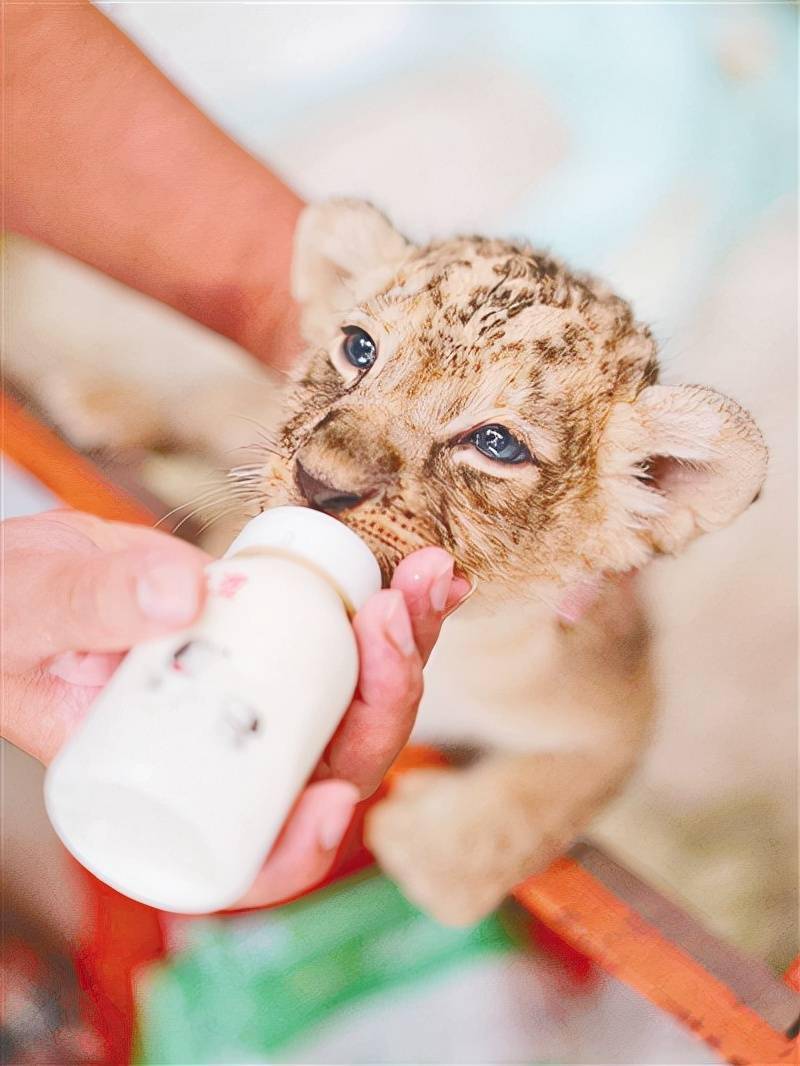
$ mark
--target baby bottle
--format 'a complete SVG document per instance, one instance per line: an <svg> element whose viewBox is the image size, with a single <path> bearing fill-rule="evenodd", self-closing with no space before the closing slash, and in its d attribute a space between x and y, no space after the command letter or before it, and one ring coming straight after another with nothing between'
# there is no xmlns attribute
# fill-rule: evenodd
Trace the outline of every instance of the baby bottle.
<svg viewBox="0 0 800 1066"><path fill-rule="evenodd" d="M125 895L164 910L199 914L230 906L250 887L297 797L351 701L358 675L357 647L349 618L381 585L380 567L359 536L326 514L297 506L268 510L248 523L223 558L207 567L208 598L202 615L191 628L136 646L92 705L91 712L51 765L45 779L45 800L50 820L67 849L96 876Z"/></svg>

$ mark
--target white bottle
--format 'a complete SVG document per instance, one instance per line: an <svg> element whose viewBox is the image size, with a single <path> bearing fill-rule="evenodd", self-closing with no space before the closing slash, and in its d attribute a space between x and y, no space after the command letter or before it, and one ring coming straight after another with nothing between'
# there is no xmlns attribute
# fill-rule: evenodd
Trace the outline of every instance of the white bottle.
<svg viewBox="0 0 800 1066"><path fill-rule="evenodd" d="M357 647L348 616L381 587L380 571L374 556L356 534L330 516L305 508L285 507L266 511L248 523L222 560L208 565L208 604L193 627L133 648L93 705L89 716L52 763L45 780L45 800L50 820L65 846L97 877L128 896L164 910L199 914L232 905L251 885L293 805L352 698L358 675Z"/></svg>

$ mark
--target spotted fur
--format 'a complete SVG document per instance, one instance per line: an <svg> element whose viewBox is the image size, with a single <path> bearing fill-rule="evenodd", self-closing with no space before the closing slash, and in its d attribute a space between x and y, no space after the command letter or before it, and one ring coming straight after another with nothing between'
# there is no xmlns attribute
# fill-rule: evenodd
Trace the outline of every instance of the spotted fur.
<svg viewBox="0 0 800 1066"><path fill-rule="evenodd" d="M751 418L734 402L700 386L660 386L655 340L624 300L595 278L577 273L527 245L472 236L412 247L372 207L348 202L309 208L299 226L294 278L309 347L291 393L290 410L264 467L247 475L262 505L303 501L297 470L357 501L339 516L371 544L388 578L399 559L418 547L434 543L448 549L479 591L446 625L426 674L421 720L430 735L484 749L484 756L463 770L411 773L369 817L366 834L375 854L411 899L447 923L471 922L493 908L512 886L560 853L629 774L649 734L655 697L649 666L647 625L630 574L656 552L677 552L697 535L727 524L759 493L767 461L763 441ZM463 442L470 431L489 423L504 424L527 445L534 462L502 467ZM378 345L377 361L367 372L357 372L342 358L343 326L364 328Z"/></svg>
<svg viewBox="0 0 800 1066"><path fill-rule="evenodd" d="M369 498L340 517L371 543L388 576L400 558L418 546L435 543L453 552L463 573L505 595L544 585L561 587L599 573L614 573L641 566L661 546L652 535L651 518L665 509L664 495L652 480L650 447L644 436L627 447L613 433L620 407L638 413L637 398L657 384L657 348L649 328L636 320L629 305L595 278L573 273L556 260L525 245L474 237L441 241L419 248L407 244L378 213L363 205L345 204L313 209L302 232L296 273L314 276L313 292L298 281L310 346L291 399L292 413L279 434L279 457L272 456L265 470L264 497L271 502L302 502L293 473L298 462L316 478L344 492ZM457 443L460 434L489 421L507 424L529 445L535 464L514 470L474 465ZM362 326L378 343L378 362L365 374L347 376L340 356L343 325ZM763 473L763 445L748 416L736 408L740 436L752 454L746 502L733 487L731 506L734 511L753 498ZM372 240L348 245L348 226L372 230ZM337 227L342 229L338 246L330 248Z"/></svg>

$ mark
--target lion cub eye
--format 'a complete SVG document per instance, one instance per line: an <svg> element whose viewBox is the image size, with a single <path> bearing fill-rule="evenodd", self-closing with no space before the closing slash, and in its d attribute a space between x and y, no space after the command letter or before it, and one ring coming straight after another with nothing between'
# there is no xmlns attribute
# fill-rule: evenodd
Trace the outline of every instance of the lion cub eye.
<svg viewBox="0 0 800 1066"><path fill-rule="evenodd" d="M532 461L532 456L526 445L516 438L506 427L496 424L490 424L477 429L467 437L466 441L474 446L480 453L497 462L508 464L519 464Z"/></svg>
<svg viewBox="0 0 800 1066"><path fill-rule="evenodd" d="M345 357L351 365L361 370L368 370L374 363L377 356L377 345L369 335L361 328L354 326L343 326L344 339L342 345L342 350Z"/></svg>

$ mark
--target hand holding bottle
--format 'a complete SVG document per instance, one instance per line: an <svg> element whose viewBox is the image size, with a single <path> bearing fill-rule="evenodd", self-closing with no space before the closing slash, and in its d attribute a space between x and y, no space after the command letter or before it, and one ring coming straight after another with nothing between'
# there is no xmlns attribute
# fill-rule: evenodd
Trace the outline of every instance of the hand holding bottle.
<svg viewBox="0 0 800 1066"><path fill-rule="evenodd" d="M4 668L6 692L3 735L48 764L116 669L123 653L132 645L186 626L198 616L204 600L206 555L175 538L140 527L107 522L75 512L64 511L5 522ZM467 592L466 583L452 577L452 559L433 547L411 556L398 567L391 587L370 598L353 623L361 658L356 696L325 752L318 779L304 790L266 864L241 905L254 906L288 897L317 882L328 871L357 799L373 790L409 734L421 692L421 668L435 641L442 618Z"/></svg>

